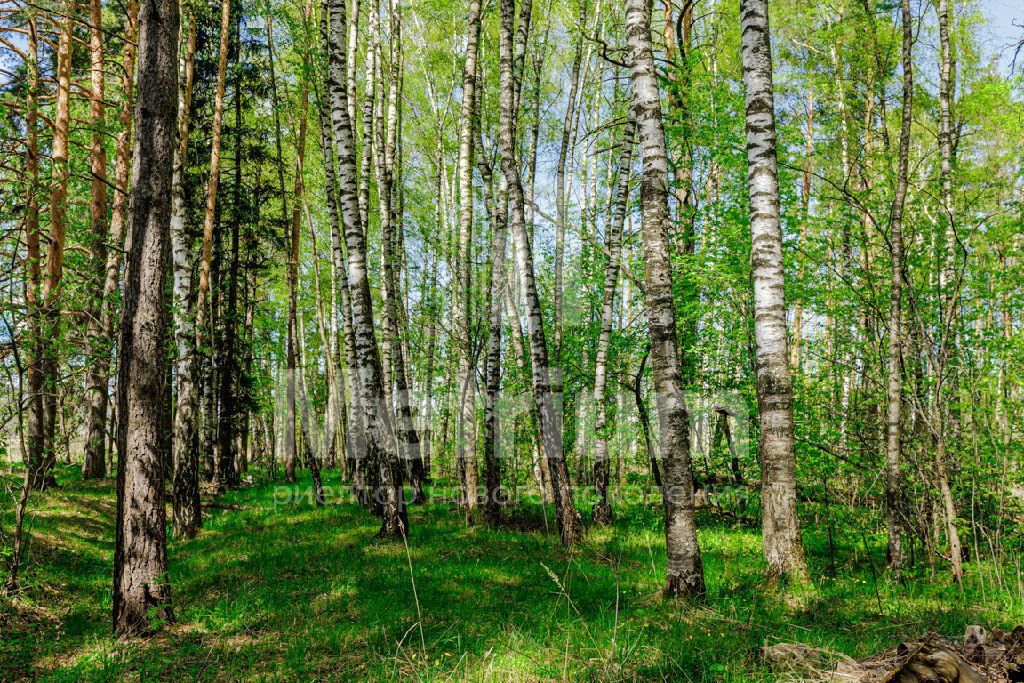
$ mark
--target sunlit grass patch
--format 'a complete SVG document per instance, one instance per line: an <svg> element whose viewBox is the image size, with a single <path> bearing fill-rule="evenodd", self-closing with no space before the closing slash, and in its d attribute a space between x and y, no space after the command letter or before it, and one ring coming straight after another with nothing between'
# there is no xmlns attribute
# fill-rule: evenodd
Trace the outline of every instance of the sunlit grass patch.
<svg viewBox="0 0 1024 683"><path fill-rule="evenodd" d="M169 543L169 572L177 622L151 640L119 644L109 633L113 482L80 484L67 474L63 488L36 498L31 524L32 541L22 593L15 601L0 598L0 666L5 678L48 678L54 680L359 678L405 680L629 680L659 677L711 681L773 680L773 675L752 653L767 642L800 642L838 654L862 657L927 630L958 634L968 622L1010 626L1020 617L1016 583L999 591L972 578L963 591L922 569L903 586L880 576L882 537L861 539L830 547L821 531L809 525L805 540L818 592L812 605L797 610L766 589L757 523L723 522L702 513L700 536L708 588L706 604L663 599L664 546L659 509L639 504L618 511L614 526L591 529L583 542L567 553L552 543L544 530L540 508L510 511L511 524L494 530L438 502L412 509L409 545L375 539L379 523L367 510L345 503L318 508L306 501L274 508L272 484L244 488L220 500L250 509L205 511L205 529L193 540ZM330 485L342 486L335 473L325 473ZM410 559L420 608L412 595Z"/></svg>

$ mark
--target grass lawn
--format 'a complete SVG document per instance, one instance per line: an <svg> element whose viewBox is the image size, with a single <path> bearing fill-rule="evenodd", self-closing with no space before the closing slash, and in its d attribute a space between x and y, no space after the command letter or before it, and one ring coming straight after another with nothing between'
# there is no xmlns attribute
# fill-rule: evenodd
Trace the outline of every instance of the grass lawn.
<svg viewBox="0 0 1024 683"><path fill-rule="evenodd" d="M410 509L410 547L374 540L379 521L364 508L340 503L317 509L309 501L275 506L274 484L263 483L220 498L251 510L212 509L198 538L169 544L169 570L176 622L151 639L120 644L110 634L114 495L113 480L81 483L75 468L61 473L62 488L32 498L30 521L32 544L22 580L23 591L14 601L0 597L0 680L62 680L387 679L412 680L606 680L753 681L780 678L751 653L767 642L799 642L860 658L929 630L958 635L969 622L1010 628L1021 619L1018 575L1003 576L1005 591L993 593L987 571L982 583L973 564L964 592L923 567L903 585L886 583L878 574L885 561L883 537L846 537L834 530L831 552L825 530L814 525L813 511L805 510L805 540L819 597L802 607L791 606L764 586L757 526L702 515L700 536L709 594L703 607L663 600L659 593L664 573L664 544L658 508L636 503L620 511L615 527L588 531L585 543L567 553L551 545L540 506L517 509L506 529L466 524L465 516L442 502ZM4 542L9 544L14 515L9 497L0 506ZM325 485L343 486L336 474L327 471Z"/></svg>

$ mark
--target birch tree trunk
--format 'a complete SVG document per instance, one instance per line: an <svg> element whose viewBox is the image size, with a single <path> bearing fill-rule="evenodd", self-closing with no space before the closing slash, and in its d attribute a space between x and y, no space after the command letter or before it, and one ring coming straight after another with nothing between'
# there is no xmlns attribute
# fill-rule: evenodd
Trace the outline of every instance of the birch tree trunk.
<svg viewBox="0 0 1024 683"><path fill-rule="evenodd" d="M900 495L903 485L901 474L902 402L902 377L901 358L903 321L901 307L904 261L904 243L902 229L904 206L907 193L913 98L912 33L909 0L902 0L902 56L903 78L902 103L896 186L890 217L891 272L886 392L886 466L885 470L886 520L888 539L888 560L890 568L897 577L901 575L904 560L902 546L900 518Z"/></svg>
<svg viewBox="0 0 1024 683"><path fill-rule="evenodd" d="M515 139L513 52L512 37L515 18L515 0L501 0L500 91L499 143L502 169L509 189L509 225L513 236L521 289L526 305L532 369L532 380L545 456L548 461L554 495L558 529L563 546L571 546L580 536L582 531L580 513L575 508L568 470L562 450L561 428L556 415L551 380L551 370L540 302L534 274L532 244L526 229L523 190Z"/></svg>
<svg viewBox="0 0 1024 683"><path fill-rule="evenodd" d="M285 467L286 481L296 482L296 473L297 449L294 445L296 438L296 405L297 383L296 370L298 363L297 295L298 289L298 264L300 256L301 230L301 217L304 188L303 180L307 129L308 89L306 80L303 76L300 87L300 110L298 118L298 129L296 145L296 162L293 193L293 202L289 241L290 249L287 269L288 303L288 317L286 383L286 444L291 444L291 450L287 451ZM308 21L308 17L304 13L303 22ZM308 62L304 55L304 62Z"/></svg>
<svg viewBox="0 0 1024 683"><path fill-rule="evenodd" d="M566 199L566 160L574 150L576 110L582 59L587 6L586 0L580 0L576 40L570 78L570 86L560 145L556 174L556 220L554 278L554 366L562 367L560 358L563 334L564 246L567 214ZM559 370L554 381L556 391L561 395L563 386L562 374Z"/></svg>
<svg viewBox="0 0 1024 683"><path fill-rule="evenodd" d="M356 384L358 376L354 369L356 365L353 335L351 298L345 260L338 194L338 180L332 146L333 135L331 130L330 93L324 93L320 108L320 140L325 169L326 190L331 227L331 251L342 307L343 343L347 371L343 371L345 378L345 387L338 387L338 394L348 390L346 429L345 437L346 455L353 489L362 504L368 503L365 486L365 459L356 456L365 450L365 426L359 400L361 393ZM325 48L329 45L329 29L327 12L321 14L321 39Z"/></svg>
<svg viewBox="0 0 1024 683"><path fill-rule="evenodd" d="M139 100L147 105L136 108L131 201L132 217L129 233L120 342L118 409L120 454L118 462L113 598L113 630L120 636L138 635L150 629L151 619L171 621L170 587L166 582L167 563L162 452L166 445L162 397L167 357L166 275L168 270L171 187L176 134L179 9L177 0L144 0L139 12Z"/></svg>
<svg viewBox="0 0 1024 683"><path fill-rule="evenodd" d="M476 448L472 435L475 418L475 365L471 345L472 298L471 259L473 215L472 171L474 160L474 127L477 77L478 73L477 60L478 45L481 28L481 5L479 0L469 0L467 47L463 78L460 123L458 165L459 193L459 221L457 263L457 311L455 323L458 337L458 372L459 394L457 428L458 456L462 487L461 505L471 510L477 508L477 471Z"/></svg>
<svg viewBox="0 0 1024 683"><path fill-rule="evenodd" d="M594 462L594 475L597 497L592 510L593 521L598 524L611 524L612 514L609 497L610 462L608 448L608 420L607 416L608 400L606 396L608 356L612 333L615 296L620 266L622 231L628 203L629 184L632 172L632 156L636 125L636 113L631 107L624 130L619 153L618 174L614 212L606 228L605 248L608 252L602 299L601 326L596 353L594 391L593 396L596 409L595 431L596 435Z"/></svg>
<svg viewBox="0 0 1024 683"><path fill-rule="evenodd" d="M288 230L290 216L288 208L287 193L284 176L284 160L282 148L283 135L280 120L280 104L277 87L272 16L268 13L266 17L267 44L270 61L270 76L275 128L275 142L277 161L276 166L281 202L281 230ZM286 375L286 407L284 440L286 481L293 483L295 479L296 443L295 439L294 398L294 390L289 395L287 373ZM321 31L326 32L326 17L321 22ZM286 335L291 334L290 318Z"/></svg>
<svg viewBox="0 0 1024 683"><path fill-rule="evenodd" d="M370 462L379 461L380 486L376 494L381 505L382 523L379 536L388 538L407 534L408 528L402 481L402 469L399 463L393 418L389 407L390 399L386 394L375 330L366 256L366 236L360 220L354 138L348 112L347 91L342 85L347 70L346 19L343 0L324 0L330 16L330 85L332 126L338 163L340 205L348 252L348 276L352 302L353 324L353 340L356 364L352 371L360 375L357 384L362 392L361 402L365 415L367 434L367 457Z"/></svg>
<svg viewBox="0 0 1024 683"><path fill-rule="evenodd" d="M373 36L379 36L379 21L376 9L371 8L369 12L369 37L366 48L365 88L362 112L363 129L362 140L362 149L358 190L358 196L361 226L369 226L370 178L372 172L373 162L374 135L377 71L377 45L380 39ZM351 126L355 126L354 119L350 117Z"/></svg>
<svg viewBox="0 0 1024 683"><path fill-rule="evenodd" d="M803 552L797 508L792 379L789 363L777 160L772 67L767 0L741 0L741 53L746 96L746 125L748 181L752 244L753 309L756 345L756 384L761 423L759 446L762 475L762 531L769 578L806 582L809 578Z"/></svg>
<svg viewBox="0 0 1024 683"><path fill-rule="evenodd" d="M937 369L938 381L934 423L936 430L936 472L950 548L952 575L956 583L963 582L962 548L956 524L956 511L950 485L947 457L947 445L952 433L957 432L955 412L949 402L957 400L957 379L952 357L955 352L957 288L955 263L957 259L956 217L952 186L953 138L952 105L955 64L949 38L949 0L938 0L937 7L940 38L939 104L940 114L939 130L940 164L940 194L945 223L939 273L940 301L941 305Z"/></svg>
<svg viewBox="0 0 1024 683"><path fill-rule="evenodd" d="M492 230L491 265L488 299L489 330L485 376L486 390L484 419L485 431L483 443L485 482L484 515L490 524L500 523L503 500L501 489L502 474L500 444L501 415L500 409L502 313L505 302L505 262L507 242L507 223L508 189L504 174L500 176L497 202L491 189L494 183L493 169L485 159L481 128L478 120L475 127L479 152L477 163L483 182L483 188ZM482 110L482 92L478 89L476 108Z"/></svg>
<svg viewBox="0 0 1024 683"><path fill-rule="evenodd" d="M668 163L659 92L653 64L651 29L651 6L649 0L626 0L627 61L630 65L632 89L632 107L636 120L643 165L641 194L645 297L661 438L660 444L663 464L663 491L667 556L665 594L701 597L706 593L701 555L696 532L689 434L689 420L681 381L675 310L672 294L672 266L669 256L668 227Z"/></svg>
<svg viewBox="0 0 1024 683"><path fill-rule="evenodd" d="M810 221L810 198L813 164L814 145L813 140L814 112L815 104L813 86L808 90L807 103L807 121L805 131L805 141L802 178L801 207L801 218L798 249L803 248L806 243L808 225ZM790 351L790 363L792 372L796 373L800 367L800 347L802 335L804 309L802 301L798 301L794 313L792 339ZM805 261L800 261L799 280L803 282L805 275Z"/></svg>
<svg viewBox="0 0 1024 683"><path fill-rule="evenodd" d="M424 375L424 398L421 451L424 467L424 478L428 480L432 479L431 468L431 460L433 440L432 420L433 416L433 393L435 362L435 351L437 340L437 331L440 303L437 299L437 264L442 257L441 246L437 245L431 254L430 279L427 309L429 318L427 336L426 367ZM447 226L446 213L443 208L443 199L442 184L444 176L444 165L442 151L438 150L436 163L437 167L434 221L436 229L444 233Z"/></svg>
<svg viewBox="0 0 1024 683"><path fill-rule="evenodd" d="M412 395L409 384L403 342L408 336L403 310L400 278L402 245L400 234L401 213L396 171L397 147L399 136L399 107L402 63L401 18L396 2L392 0L389 4L391 19L391 34L389 43L391 50L388 78L387 134L385 145L378 152L377 174L378 178L379 212L382 241L384 307L387 320L383 333L387 338L392 370L391 381L395 388L395 408L397 415L397 435L401 466L413 465L420 457L420 446L412 416ZM422 478L414 475L411 482L414 490L414 502L423 503Z"/></svg>
<svg viewBox="0 0 1024 683"><path fill-rule="evenodd" d="M192 279L192 251L185 223L184 172L190 127L189 119L192 90L196 28L195 16L189 11L186 52L178 56L178 123L172 183L172 211L170 225L172 255L174 328L177 351L177 396L172 434L173 482L173 516L172 533L175 538L188 538L194 536L202 525L199 486L199 356L194 322L196 313Z"/></svg>

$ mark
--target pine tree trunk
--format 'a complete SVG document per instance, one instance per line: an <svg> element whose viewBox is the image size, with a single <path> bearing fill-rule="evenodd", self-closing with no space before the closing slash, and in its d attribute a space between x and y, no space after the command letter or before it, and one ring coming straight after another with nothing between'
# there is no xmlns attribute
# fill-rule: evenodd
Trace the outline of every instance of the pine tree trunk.
<svg viewBox="0 0 1024 683"><path fill-rule="evenodd" d="M218 68L214 104L214 115L212 127L211 155L204 218L203 241L196 302L196 344L209 369L204 427L209 447L204 447L208 458L212 458L212 435L214 431L216 400L214 396L216 381L212 356L208 350L215 346L206 344L213 336L214 325L211 316L212 301L210 295L214 226L217 216L217 198L221 161L221 138L226 71L230 30L230 0L222 0ZM208 466L206 477L211 480L214 476L214 467Z"/></svg>
<svg viewBox="0 0 1024 683"><path fill-rule="evenodd" d="M759 446L762 474L761 492L763 542L769 577L806 582L808 575L802 544L797 510L792 378L789 362L777 161L772 68L767 0L741 0L741 50L746 97L746 129L752 248L753 311L756 346L757 394L761 420Z"/></svg>
<svg viewBox="0 0 1024 683"><path fill-rule="evenodd" d="M653 65L650 4L647 0L626 0L626 36L629 49L627 60L631 65L632 99L643 163L641 194L645 297L660 428L664 486L663 491L667 556L666 594L701 597L706 593L700 549L697 538L689 437L689 421L681 381L675 310L672 294L672 266L669 256L668 227L668 163L658 86Z"/></svg>
<svg viewBox="0 0 1024 683"><path fill-rule="evenodd" d="M592 516L595 523L610 524L613 518L609 498L610 461L608 447L608 400L606 396L608 357L612 333L615 296L620 266L622 231L628 203L629 184L632 173L632 156L636 125L635 111L631 108L623 133L619 154L618 175L614 212L606 228L605 245L608 261L605 272L602 300L601 325L596 354L594 389L593 396L596 408L595 433L594 477L597 497L592 510Z"/></svg>
<svg viewBox="0 0 1024 683"><path fill-rule="evenodd" d="M44 458L42 431L43 393L44 380L42 363L41 252L41 239L39 222L40 210L37 192L39 181L38 119L39 99L39 74L37 20L33 11L28 14L26 43L27 99L25 120L26 136L26 179L27 183L25 232L26 242L26 301L28 325L28 351L25 364L26 434L27 457L30 464L41 462ZM28 467L29 487L33 487L31 476L32 467Z"/></svg>
<svg viewBox="0 0 1024 683"><path fill-rule="evenodd" d="M86 333L90 366L86 386L90 423L85 446L82 473L83 479L100 478L105 477L105 438L106 400L101 400L96 394L107 395L106 372L98 372L107 353L102 337L102 299L108 253L107 185L105 139L105 119L102 8L101 0L90 0L91 120L91 173L92 177L91 198L91 211L93 276L91 298L88 304Z"/></svg>
<svg viewBox="0 0 1024 683"><path fill-rule="evenodd" d="M111 213L110 250L106 256L106 267L103 284L103 296L100 310L101 342L97 348L96 377L102 376L102 380L95 383L105 387L102 392L92 394L93 402L90 406L90 434L94 425L105 434L108 423L113 429L114 421L106 419L110 398L105 389L110 380L111 350L113 344L118 292L121 281L121 260L128 222L128 204L131 176L132 128L135 106L135 60L137 49L136 39L138 35L138 0L130 0L128 4L128 18L125 25L126 41L121 72L121 90L123 99L118 117L119 131L115 145L114 170L114 205ZM113 446L106 455L113 465ZM108 443L113 445L115 438L108 438Z"/></svg>
<svg viewBox="0 0 1024 683"><path fill-rule="evenodd" d="M27 74L25 127L26 145L26 207L25 232L27 249L25 282L28 350L24 368L26 388L24 398L27 402L27 423L34 419L33 412L40 410L41 394L38 389L39 370L36 366L39 348L39 314L40 256L39 207L36 192L38 181L38 87L39 83L37 19L33 10L29 10L26 19L26 70ZM1 588L9 596L17 589L19 571L24 554L24 520L31 488L30 471L27 467L15 511L15 526L7 575ZM30 454L23 439L21 445L23 458Z"/></svg>
<svg viewBox="0 0 1024 683"><path fill-rule="evenodd" d="M169 263L169 232L177 105L177 59L179 36L179 9L176 0L145 0L139 11L139 62L138 97L148 106L136 108L131 200L132 212L124 286L124 307L120 329L119 390L118 394L119 448L113 594L113 629L119 636L141 635L151 627L152 620L169 621L173 618L170 603L170 588L166 581L167 564L162 450L166 449L163 389L167 359L166 275Z"/></svg>
<svg viewBox="0 0 1024 683"><path fill-rule="evenodd" d="M58 365L58 346L60 338L60 315L67 208L67 190L70 171L68 154L70 122L70 81L74 16L76 12L74 4L66 3L59 33L56 58L56 93L51 151L52 165L52 179L50 189L50 229L42 281L41 320L38 351L35 360L38 371L31 376L39 385L29 387L29 394L39 395L38 412L30 411L28 428L30 485L34 489L42 489L57 484L50 471L55 461L55 445L54 440L57 399Z"/></svg>
<svg viewBox="0 0 1024 683"><path fill-rule="evenodd" d="M240 259L241 203L242 166L241 135L242 131L240 73L236 68L234 104L235 108L234 144L235 178L233 193L231 229L231 259L228 275L228 289L225 315L221 319L223 334L221 385L221 408L218 435L219 447L218 478L227 488L236 488L239 483L239 472L237 468L237 438L239 433L238 384L237 340L238 334L238 283ZM237 41L241 41L241 17L237 16L235 32ZM304 110L301 124L305 125Z"/></svg>

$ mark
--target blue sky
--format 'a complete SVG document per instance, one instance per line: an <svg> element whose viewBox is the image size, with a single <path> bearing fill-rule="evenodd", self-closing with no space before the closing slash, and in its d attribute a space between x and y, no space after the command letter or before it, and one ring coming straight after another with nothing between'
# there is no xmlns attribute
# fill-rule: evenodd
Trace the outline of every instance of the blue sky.
<svg viewBox="0 0 1024 683"><path fill-rule="evenodd" d="M1013 59L1015 46L1024 36L1024 0L981 0L980 6L987 19L987 26L982 29L984 39L984 46L989 54L1000 54L1003 65L1007 70ZM1024 50L1022 50L1021 57L1018 61L1018 69L1024 57Z"/></svg>

